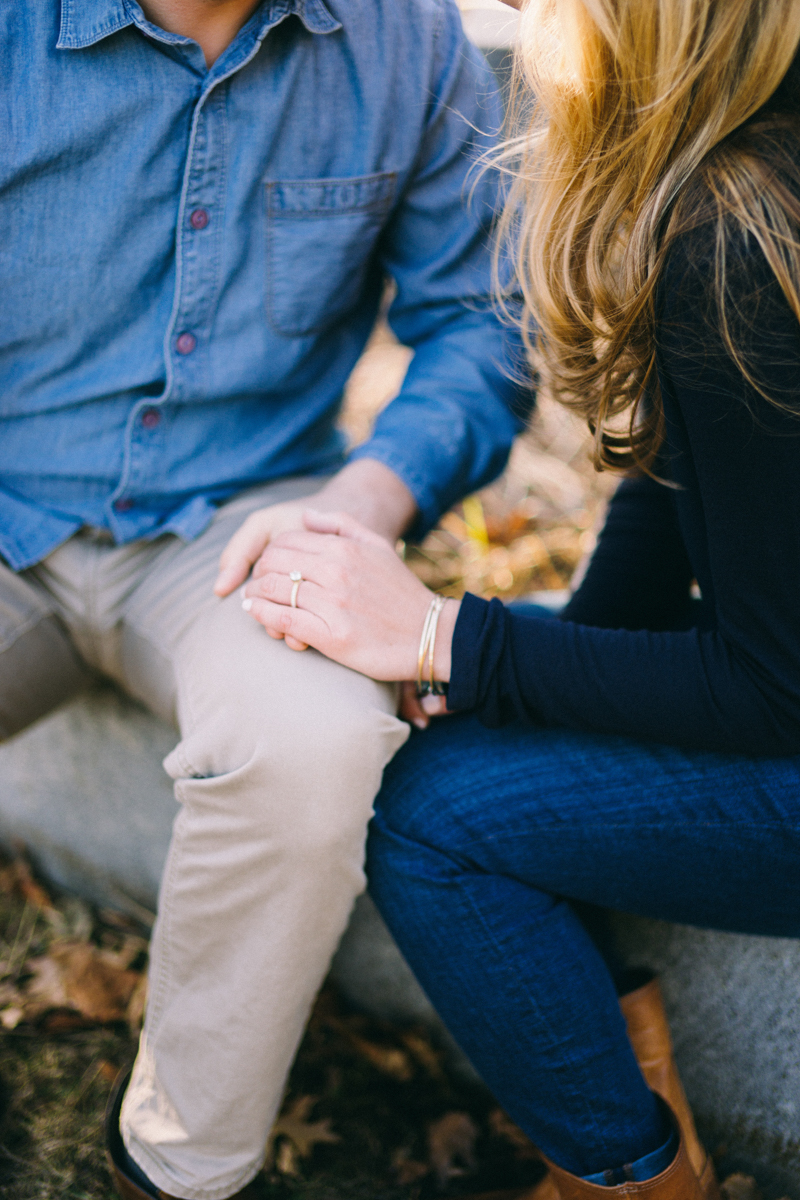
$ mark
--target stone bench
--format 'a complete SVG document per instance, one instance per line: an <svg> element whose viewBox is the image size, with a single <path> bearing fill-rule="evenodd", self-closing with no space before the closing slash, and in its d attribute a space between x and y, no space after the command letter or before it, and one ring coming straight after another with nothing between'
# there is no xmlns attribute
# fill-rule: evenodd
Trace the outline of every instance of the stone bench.
<svg viewBox="0 0 800 1200"><path fill-rule="evenodd" d="M724 1147L723 1171L742 1170L756 1174L767 1200L786 1195L800 1199L800 942L708 932L620 916L620 933L631 961L659 970L672 1022L678 1060L703 1135L712 1151ZM24 840L40 870L53 882L98 903L119 908L141 918L155 908L158 883L177 806L160 761L174 745L176 733L109 688L101 688L68 705L0 748L0 838ZM437 1026L436 1017L368 898L360 899L333 966L334 978L349 1000L376 1015L398 1020L423 1020Z"/></svg>

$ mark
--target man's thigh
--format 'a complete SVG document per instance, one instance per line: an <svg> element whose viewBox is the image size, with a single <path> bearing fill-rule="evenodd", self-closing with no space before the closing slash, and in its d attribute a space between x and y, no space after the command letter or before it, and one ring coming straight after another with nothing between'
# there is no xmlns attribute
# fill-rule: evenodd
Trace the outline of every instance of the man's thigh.
<svg viewBox="0 0 800 1200"><path fill-rule="evenodd" d="M173 725L180 728L179 695L186 670L179 677L178 664L196 656L191 648L197 643L199 629L213 623L221 604L241 605L237 594L223 602L213 593L220 557L228 541L252 512L268 506L312 494L326 483L326 477L296 477L250 489L220 507L210 525L194 540L186 544L175 538L164 539L163 551L150 563L125 603L118 655L119 669L118 682L130 693ZM222 643L217 651L208 642L206 648L210 657L224 653ZM230 646L230 653L240 653ZM226 634L220 631L223 644Z"/></svg>
<svg viewBox="0 0 800 1200"><path fill-rule="evenodd" d="M0 739L4 739L23 729L83 688L90 679L88 670L77 654L64 627L54 613L45 593L32 582L10 570L4 563L0 562Z"/></svg>

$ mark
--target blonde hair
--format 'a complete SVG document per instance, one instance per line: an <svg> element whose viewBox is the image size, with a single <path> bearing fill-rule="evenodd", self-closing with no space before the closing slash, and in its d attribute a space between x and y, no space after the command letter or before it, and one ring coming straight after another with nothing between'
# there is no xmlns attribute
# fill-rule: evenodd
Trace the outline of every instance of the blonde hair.
<svg viewBox="0 0 800 1200"><path fill-rule="evenodd" d="M502 243L513 251L516 287L524 297L523 333L537 371L554 396L586 417L593 432L597 468L651 467L661 439L663 421L655 369L655 292L670 244L680 233L709 220L720 326L729 351L747 374L747 368L732 333L724 299L727 285L726 249L732 224L755 238L800 321L800 190L787 186L786 173L800 182L796 151L781 149L787 125L796 132L797 95L784 96L772 114L762 111L771 97L781 99L800 41L800 0L530 0L522 13L511 121L521 131L507 141L502 158L513 179L501 223Z"/></svg>

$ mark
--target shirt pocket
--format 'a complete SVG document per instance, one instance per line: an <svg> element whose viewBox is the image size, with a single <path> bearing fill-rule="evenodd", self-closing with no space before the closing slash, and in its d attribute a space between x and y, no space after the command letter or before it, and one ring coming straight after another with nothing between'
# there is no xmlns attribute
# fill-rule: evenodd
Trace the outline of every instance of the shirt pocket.
<svg viewBox="0 0 800 1200"><path fill-rule="evenodd" d="M267 182L265 186L267 277L267 317L272 328L286 336L302 336L320 332L352 310L360 299L373 257L375 243L395 198L396 173L388 172L355 178Z"/></svg>

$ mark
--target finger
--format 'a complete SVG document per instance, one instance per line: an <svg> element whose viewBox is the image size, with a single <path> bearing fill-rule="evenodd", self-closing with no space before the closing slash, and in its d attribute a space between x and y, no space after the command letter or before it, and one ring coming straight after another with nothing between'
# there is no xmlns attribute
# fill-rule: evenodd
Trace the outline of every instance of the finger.
<svg viewBox="0 0 800 1200"><path fill-rule="evenodd" d="M291 605L291 599L297 582L297 590L295 594L296 606L319 614L321 605L324 604L324 590L312 581L305 578L298 581L292 580L287 573L270 572L256 579L251 579L242 590L243 598L259 598L283 605Z"/></svg>
<svg viewBox="0 0 800 1200"><path fill-rule="evenodd" d="M399 712L401 717L414 725L419 729L424 730L429 725L429 718L422 708L416 693L416 685L407 681L402 686Z"/></svg>
<svg viewBox="0 0 800 1200"><path fill-rule="evenodd" d="M323 512L310 508L303 512L303 521L309 531L325 534L332 534L345 537L368 544L385 546L387 540L363 525L350 515L343 512Z"/></svg>
<svg viewBox="0 0 800 1200"><path fill-rule="evenodd" d="M447 714L446 697L434 694L429 694L421 699L421 706L425 713L432 717L441 716Z"/></svg>
<svg viewBox="0 0 800 1200"><path fill-rule="evenodd" d="M271 526L267 514L260 512L249 516L229 541L223 551L220 560L219 573L214 586L214 593L222 597L228 595L246 579L252 566L259 558L269 540Z"/></svg>
<svg viewBox="0 0 800 1200"><path fill-rule="evenodd" d="M298 651L303 651L308 649L308 644L297 640L297 639L290 636L284 636L285 643L290 649Z"/></svg>
<svg viewBox="0 0 800 1200"><path fill-rule="evenodd" d="M274 549L283 549L315 556L329 555L342 545L342 540L334 535L312 532L305 530L298 529L283 531L270 540L268 545L264 549L264 555Z"/></svg>
<svg viewBox="0 0 800 1200"><path fill-rule="evenodd" d="M296 642L322 649L327 635L327 626L323 620L311 612L278 604L258 598L248 597L243 603L243 608L269 632L281 634L287 641L290 637Z"/></svg>
<svg viewBox="0 0 800 1200"><path fill-rule="evenodd" d="M304 580L319 584L323 582L330 557L317 554L309 554L298 549L286 549L275 543L267 547L253 571L252 580L246 585L272 574L284 575L287 579L292 572L299 572Z"/></svg>

